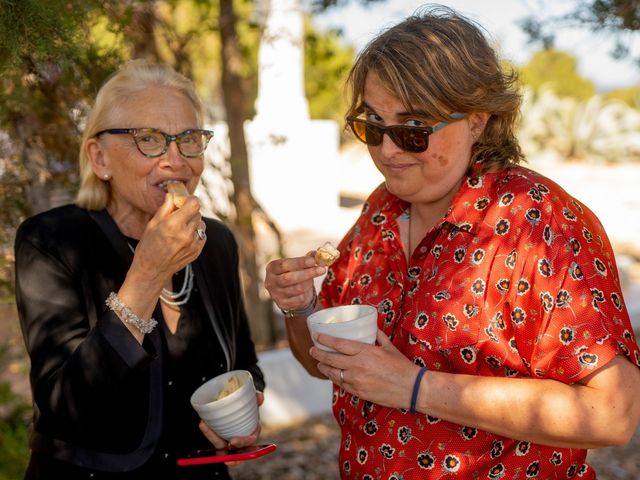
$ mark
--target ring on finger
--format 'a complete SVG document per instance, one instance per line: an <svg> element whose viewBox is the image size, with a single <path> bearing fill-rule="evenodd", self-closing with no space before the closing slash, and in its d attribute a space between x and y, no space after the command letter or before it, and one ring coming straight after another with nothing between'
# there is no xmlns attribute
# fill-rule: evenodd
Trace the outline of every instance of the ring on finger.
<svg viewBox="0 0 640 480"><path fill-rule="evenodd" d="M205 228L199 227L197 227L195 232L200 239L201 240L205 240L206 236L206 232Z"/></svg>
<svg viewBox="0 0 640 480"><path fill-rule="evenodd" d="M339 385L341 389L343 388L344 378L344 370L342 369L340 369L340 376Z"/></svg>

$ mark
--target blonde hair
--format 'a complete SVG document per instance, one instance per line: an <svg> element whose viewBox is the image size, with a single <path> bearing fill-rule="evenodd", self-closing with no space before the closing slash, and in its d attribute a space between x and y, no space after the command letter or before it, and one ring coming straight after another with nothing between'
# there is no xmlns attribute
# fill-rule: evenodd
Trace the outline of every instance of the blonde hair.
<svg viewBox="0 0 640 480"><path fill-rule="evenodd" d="M521 161L523 156L514 132L520 112L521 97L517 87L517 75L514 70L503 67L478 25L447 7L431 6L420 10L400 23L385 31L369 43L358 56L349 73L348 82L351 93L351 101L346 116L362 114L365 81L368 74L374 73L390 94L400 99L407 111L428 111L436 121L447 121L451 112L489 112L490 117L484 131L472 148L471 164L481 162L483 172L493 167L503 168Z"/></svg>
<svg viewBox="0 0 640 480"><path fill-rule="evenodd" d="M106 207L110 198L110 190L109 183L102 180L93 172L86 148L87 141L94 137L96 133L109 128L122 127L112 123L117 116L117 112L126 105L127 101L140 92L150 87L160 87L174 89L182 94L192 103L199 127L203 124L204 108L196 93L192 82L169 66L151 63L144 60L133 60L126 63L107 80L98 92L95 103L88 117L82 139L79 156L80 186L76 199L76 205L91 210L100 210Z"/></svg>

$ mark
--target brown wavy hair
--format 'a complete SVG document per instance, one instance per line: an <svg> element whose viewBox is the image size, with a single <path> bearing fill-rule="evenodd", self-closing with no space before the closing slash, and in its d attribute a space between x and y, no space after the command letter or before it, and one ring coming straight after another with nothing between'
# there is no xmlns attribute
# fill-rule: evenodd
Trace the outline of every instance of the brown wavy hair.
<svg viewBox="0 0 640 480"><path fill-rule="evenodd" d="M167 65L157 64L143 60L131 60L125 64L108 79L98 92L95 103L88 117L83 134L79 157L80 179L80 187L76 197L76 205L91 210L100 210L106 207L110 198L110 190L109 183L97 177L91 167L91 163L86 151L86 142L100 131L105 129L119 127L113 123L119 111L138 93L150 87L163 87L173 89L181 93L190 101L193 106L199 129L204 121L204 108L196 93L194 85L190 80Z"/></svg>
<svg viewBox="0 0 640 480"><path fill-rule="evenodd" d="M346 116L362 114L365 80L369 73L375 74L390 94L400 99L407 111L428 111L435 121L446 121L451 112L489 112L490 117L482 135L474 142L470 164L481 163L481 171L517 164L524 159L515 131L520 112L521 99L516 71L502 64L483 33L482 27L451 9L440 6L429 6L418 10L411 16L377 36L359 53L349 73L347 85L352 97Z"/></svg>

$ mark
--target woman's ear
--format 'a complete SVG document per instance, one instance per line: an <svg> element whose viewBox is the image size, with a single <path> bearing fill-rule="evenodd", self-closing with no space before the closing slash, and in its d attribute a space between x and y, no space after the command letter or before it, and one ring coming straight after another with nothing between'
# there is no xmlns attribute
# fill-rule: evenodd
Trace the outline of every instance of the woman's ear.
<svg viewBox="0 0 640 480"><path fill-rule="evenodd" d="M489 112L474 112L469 115L469 123L472 135L475 142L481 136L491 115Z"/></svg>
<svg viewBox="0 0 640 480"><path fill-rule="evenodd" d="M96 138L89 138L86 142L84 146L86 154L90 162L92 170L97 177L103 180L108 181L111 177L111 172L104 151L103 147Z"/></svg>

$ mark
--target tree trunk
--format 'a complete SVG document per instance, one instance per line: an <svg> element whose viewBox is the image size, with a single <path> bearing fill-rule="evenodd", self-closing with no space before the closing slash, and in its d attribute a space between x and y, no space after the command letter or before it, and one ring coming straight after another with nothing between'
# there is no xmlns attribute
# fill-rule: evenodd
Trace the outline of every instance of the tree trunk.
<svg viewBox="0 0 640 480"><path fill-rule="evenodd" d="M272 317L269 312L269 303L260 300L256 248L256 239L253 221L254 203L251 192L248 156L244 132L246 95L243 87L244 83L240 70L243 60L237 39L236 22L233 0L220 0L219 26L221 39L222 75L222 88L230 141L230 160L234 190L233 199L236 211L236 224L240 249L246 305L254 340L258 346L265 347L272 346L275 341L275 331Z"/></svg>
<svg viewBox="0 0 640 480"><path fill-rule="evenodd" d="M132 43L131 48L131 52L132 58L141 58L153 61L159 61L160 57L155 36L155 30L157 22L156 9L156 1L152 0L135 5L132 15L132 19L125 31L127 36Z"/></svg>

